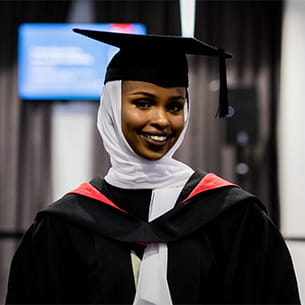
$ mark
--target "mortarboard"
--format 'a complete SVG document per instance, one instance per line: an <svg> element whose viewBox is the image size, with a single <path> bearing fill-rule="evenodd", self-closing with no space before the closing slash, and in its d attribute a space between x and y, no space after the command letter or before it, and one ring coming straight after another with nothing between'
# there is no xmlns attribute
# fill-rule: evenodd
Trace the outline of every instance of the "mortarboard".
<svg viewBox="0 0 305 305"><path fill-rule="evenodd" d="M233 56L223 50L209 45L195 38L188 37L157 35L145 35L118 33L80 29L73 29L74 32L79 33L104 43L120 48L108 65L105 77L105 83L114 80L132 80L145 81L166 87L188 87L188 68L186 54L211 56L215 56L219 58L220 83L218 117L224 117L228 112L228 104L225 59Z"/></svg>

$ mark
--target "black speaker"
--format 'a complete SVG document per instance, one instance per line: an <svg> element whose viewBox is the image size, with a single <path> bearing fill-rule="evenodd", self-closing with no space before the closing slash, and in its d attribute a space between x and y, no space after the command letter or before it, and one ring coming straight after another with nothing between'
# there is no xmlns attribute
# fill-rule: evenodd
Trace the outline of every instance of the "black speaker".
<svg viewBox="0 0 305 305"><path fill-rule="evenodd" d="M253 86L244 86L240 87L228 88L229 106L229 113L226 119L226 143L229 144L244 146L256 144L258 137L258 114L257 97L256 88Z"/></svg>

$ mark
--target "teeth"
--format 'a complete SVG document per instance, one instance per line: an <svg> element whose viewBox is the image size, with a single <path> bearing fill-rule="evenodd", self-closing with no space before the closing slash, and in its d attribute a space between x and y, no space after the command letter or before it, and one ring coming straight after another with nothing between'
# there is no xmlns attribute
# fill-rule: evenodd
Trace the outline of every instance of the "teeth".
<svg viewBox="0 0 305 305"><path fill-rule="evenodd" d="M167 136L163 136L151 135L144 135L147 137L155 141L162 142L166 140L167 140Z"/></svg>

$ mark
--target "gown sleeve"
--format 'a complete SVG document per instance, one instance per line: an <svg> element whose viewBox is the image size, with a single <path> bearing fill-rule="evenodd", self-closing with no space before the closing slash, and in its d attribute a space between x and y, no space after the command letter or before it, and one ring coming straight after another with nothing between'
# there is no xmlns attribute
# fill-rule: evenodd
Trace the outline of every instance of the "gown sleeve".
<svg viewBox="0 0 305 305"><path fill-rule="evenodd" d="M60 283L60 274L58 273L60 260L59 251L61 245L56 245L53 232L50 228L49 222L46 218L34 223L25 234L13 258L9 278L8 289L6 301L7 304L22 304L53 303L58 293L54 294L52 292L59 291Z"/></svg>
<svg viewBox="0 0 305 305"><path fill-rule="evenodd" d="M94 236L91 232L71 223L48 215L38 218L25 234L13 258L9 278L6 304L73 304L102 303L102 293L99 284L94 240Z"/></svg>
<svg viewBox="0 0 305 305"><path fill-rule="evenodd" d="M289 251L283 238L278 230L266 214L254 204L248 206L246 214L241 220L231 246L231 249L227 264L227 269L224 286L225 287L225 299L238 301L238 303L269 304L300 304L298 289L293 265Z"/></svg>

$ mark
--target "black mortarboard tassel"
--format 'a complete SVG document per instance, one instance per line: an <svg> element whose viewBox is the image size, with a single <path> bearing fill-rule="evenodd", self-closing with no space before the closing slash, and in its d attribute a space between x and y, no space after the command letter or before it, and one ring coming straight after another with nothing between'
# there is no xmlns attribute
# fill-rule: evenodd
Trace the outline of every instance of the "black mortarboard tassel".
<svg viewBox="0 0 305 305"><path fill-rule="evenodd" d="M188 87L188 70L186 54L213 56L219 57L220 78L218 117L224 117L228 112L228 104L225 59L233 57L222 49L216 48L194 38L188 37L157 35L145 35L118 33L77 29L72 30L76 32L97 40L111 45L120 48L119 52L113 57L108 66L105 77L105 83L114 80L135 80L151 82L164 87Z"/></svg>
<svg viewBox="0 0 305 305"><path fill-rule="evenodd" d="M228 98L227 87L226 68L225 53L223 49L219 49L219 97L219 101L218 110L216 116L218 115L218 117L223 118L228 114Z"/></svg>

